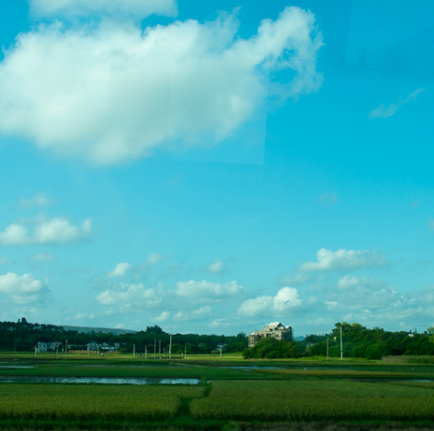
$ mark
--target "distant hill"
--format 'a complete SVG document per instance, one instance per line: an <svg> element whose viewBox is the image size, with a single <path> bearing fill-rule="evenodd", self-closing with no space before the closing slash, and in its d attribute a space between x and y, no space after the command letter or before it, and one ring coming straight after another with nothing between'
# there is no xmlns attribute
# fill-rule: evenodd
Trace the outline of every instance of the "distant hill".
<svg viewBox="0 0 434 431"><path fill-rule="evenodd" d="M296 341L304 341L304 338L306 337L300 336L296 337L293 339Z"/></svg>
<svg viewBox="0 0 434 431"><path fill-rule="evenodd" d="M62 325L63 327L66 331L70 330L80 332L78 333L83 333L87 334L92 332L97 333L101 332L102 333L110 333L116 335L135 333L138 331L124 329L114 328L109 328L91 327L69 326Z"/></svg>

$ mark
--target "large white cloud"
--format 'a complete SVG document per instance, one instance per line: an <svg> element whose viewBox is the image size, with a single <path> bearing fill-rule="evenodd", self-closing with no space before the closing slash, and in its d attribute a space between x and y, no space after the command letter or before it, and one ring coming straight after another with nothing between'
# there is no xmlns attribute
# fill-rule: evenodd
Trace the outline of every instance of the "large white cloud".
<svg viewBox="0 0 434 431"><path fill-rule="evenodd" d="M223 284L208 282L205 280L199 281L191 280L187 282L178 282L176 285L176 294L182 297L187 297L195 299L208 298L221 298L231 296L235 296L245 291L243 290L245 289L237 284L236 280Z"/></svg>
<svg viewBox="0 0 434 431"><path fill-rule="evenodd" d="M264 296L244 301L238 309L238 314L242 316L251 317L263 315L267 316L271 314L278 316L282 316L289 311L300 307L303 302L296 288L288 287L282 287L275 296Z"/></svg>
<svg viewBox="0 0 434 431"><path fill-rule="evenodd" d="M255 112L267 96L270 73L285 69L293 70L293 80L280 87L281 97L296 97L316 91L321 87L322 75L316 72L316 57L322 43L321 34L317 31L313 13L295 7L287 7L276 21L263 20L256 34L249 39L237 38L238 21L231 15L223 15L215 21L202 24L194 19L142 30L130 24L117 24L112 20L104 20L98 28L65 28L59 21L52 25L42 25L32 32L19 34L15 47L9 49L0 65L0 131L30 139L40 148L53 150L61 154L79 156L98 164L112 164L152 154L156 148L170 149L198 145L210 145L228 136L242 124L253 117Z"/></svg>
<svg viewBox="0 0 434 431"><path fill-rule="evenodd" d="M323 248L316 252L317 262L307 262L300 265L299 270L307 272L310 271L323 271L338 270L359 269L367 267L383 267L386 263L386 257L384 252L373 250L351 250L341 249L334 251Z"/></svg>
<svg viewBox="0 0 434 431"><path fill-rule="evenodd" d="M29 234L27 227L19 223L14 223L8 226L4 231L0 232L0 245L17 245L46 244L67 243L83 241L87 239L91 232L91 219L86 219L81 226L74 226L65 218L59 217L38 222L34 227L33 232Z"/></svg>
<svg viewBox="0 0 434 431"><path fill-rule="evenodd" d="M89 14L118 15L132 15L139 19L154 14L174 16L177 12L176 0L30 0L30 7L32 12L37 15L50 16L56 15L77 16L81 16Z"/></svg>
<svg viewBox="0 0 434 431"><path fill-rule="evenodd" d="M9 271L7 274L0 276L0 294L6 295L13 303L23 305L41 301L41 295L43 292L43 285L41 281L34 278L35 277L31 274L18 275Z"/></svg>

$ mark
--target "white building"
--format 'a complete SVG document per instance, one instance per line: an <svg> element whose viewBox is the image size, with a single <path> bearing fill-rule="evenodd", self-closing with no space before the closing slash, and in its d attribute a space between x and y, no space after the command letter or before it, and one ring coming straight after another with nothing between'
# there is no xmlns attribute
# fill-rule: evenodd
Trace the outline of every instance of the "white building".
<svg viewBox="0 0 434 431"><path fill-rule="evenodd" d="M47 343L43 342L39 342L37 343L36 352L40 353L47 352L48 348L48 347Z"/></svg>
<svg viewBox="0 0 434 431"><path fill-rule="evenodd" d="M281 340L291 341L293 337L292 330L292 326L285 326L279 322L273 322L268 325L264 326L263 331L253 331L249 336L249 348L254 346L263 338L274 338L280 341Z"/></svg>

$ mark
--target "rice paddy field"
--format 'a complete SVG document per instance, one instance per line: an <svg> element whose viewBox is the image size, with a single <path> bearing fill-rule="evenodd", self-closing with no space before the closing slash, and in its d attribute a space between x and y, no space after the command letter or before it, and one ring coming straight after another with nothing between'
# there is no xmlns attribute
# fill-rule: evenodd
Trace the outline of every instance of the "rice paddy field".
<svg viewBox="0 0 434 431"><path fill-rule="evenodd" d="M427 363L411 364L374 361L330 360L303 361L287 360L242 361L235 357L226 357L216 360L202 357L171 361L126 357L89 359L85 355L56 358L52 356L0 355L0 428L14 430L85 430L155 429L174 430L298 430L341 429L434 429L434 365ZM69 382L76 378L80 383L39 383L63 377ZM157 384L159 379L166 379L166 384ZM116 384L112 382L117 378L122 380ZM86 378L93 383L82 383ZM179 384L182 380L191 384Z"/></svg>

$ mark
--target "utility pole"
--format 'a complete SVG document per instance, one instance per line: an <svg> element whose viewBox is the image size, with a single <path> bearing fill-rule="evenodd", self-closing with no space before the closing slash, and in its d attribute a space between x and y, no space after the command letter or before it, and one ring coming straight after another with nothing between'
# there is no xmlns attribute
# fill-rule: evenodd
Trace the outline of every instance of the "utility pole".
<svg viewBox="0 0 434 431"><path fill-rule="evenodd" d="M329 337L327 337L327 360L329 357Z"/></svg>
<svg viewBox="0 0 434 431"><path fill-rule="evenodd" d="M145 359L147 359L147 344L145 347Z"/></svg>
<svg viewBox="0 0 434 431"><path fill-rule="evenodd" d="M154 361L156 358L156 338L154 338Z"/></svg>
<svg viewBox="0 0 434 431"><path fill-rule="evenodd" d="M161 338L159 341L159 357L161 357Z"/></svg>
<svg viewBox="0 0 434 431"><path fill-rule="evenodd" d="M58 348L59 346L57 342L56 343L56 359L58 359Z"/></svg>
<svg viewBox="0 0 434 431"><path fill-rule="evenodd" d="M133 344L133 357L135 357L135 344Z"/></svg>
<svg viewBox="0 0 434 431"><path fill-rule="evenodd" d="M170 338L169 353L169 360L171 360L172 346L172 326L171 329Z"/></svg>
<svg viewBox="0 0 434 431"><path fill-rule="evenodd" d="M35 347L34 352L36 358L37 349L36 344Z"/></svg>
<svg viewBox="0 0 434 431"><path fill-rule="evenodd" d="M91 345L87 344L87 348L88 358L90 355L90 346Z"/></svg>
<svg viewBox="0 0 434 431"><path fill-rule="evenodd" d="M187 348L185 344L185 351L184 360L187 356Z"/></svg>
<svg viewBox="0 0 434 431"><path fill-rule="evenodd" d="M222 347L221 345L219 351L220 349L220 359L222 359Z"/></svg>
<svg viewBox="0 0 434 431"><path fill-rule="evenodd" d="M65 340L65 357L67 355L68 349L68 340Z"/></svg>
<svg viewBox="0 0 434 431"><path fill-rule="evenodd" d="M340 355L342 361L343 359L343 340L342 325L340 327Z"/></svg>

